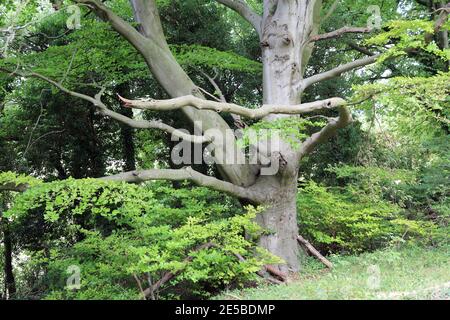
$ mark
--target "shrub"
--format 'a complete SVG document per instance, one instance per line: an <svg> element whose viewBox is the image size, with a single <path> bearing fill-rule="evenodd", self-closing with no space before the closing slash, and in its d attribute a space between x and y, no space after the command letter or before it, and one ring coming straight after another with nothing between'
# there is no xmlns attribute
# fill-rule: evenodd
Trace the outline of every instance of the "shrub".
<svg viewBox="0 0 450 320"><path fill-rule="evenodd" d="M122 183L106 182L92 179L78 180L70 179L62 182L42 183L18 196L13 206L6 214L13 222L17 244L28 252L31 259L27 263L40 273L42 295L50 299L125 299L142 297L141 289L153 287L154 298L204 297L224 287L238 286L255 279L255 273L265 264L279 261L255 245L255 241L260 231L254 220L257 209L250 207L243 214L230 198L203 188L189 188L173 189L162 183L150 183L145 186L139 186ZM76 290L66 290L67 271L69 266L76 266L81 272L81 287ZM160 284L156 285L169 275L173 275Z"/></svg>
<svg viewBox="0 0 450 320"><path fill-rule="evenodd" d="M309 239L323 251L328 252L343 252L350 253L376 249L394 240L409 239L426 236L435 226L429 222L408 220L401 213L402 211L400 207L379 198L358 192L350 186L344 191L338 188L327 188L310 181L299 192L297 203L300 233Z"/></svg>

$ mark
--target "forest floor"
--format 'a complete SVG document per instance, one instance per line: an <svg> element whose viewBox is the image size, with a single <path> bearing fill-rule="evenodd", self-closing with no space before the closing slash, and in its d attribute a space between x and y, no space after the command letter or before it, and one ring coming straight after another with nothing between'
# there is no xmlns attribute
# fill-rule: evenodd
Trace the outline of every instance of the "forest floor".
<svg viewBox="0 0 450 320"><path fill-rule="evenodd" d="M329 256L330 261L335 265L331 271L325 268L317 261L311 258L306 259L303 265L303 272L295 279L291 279L287 285L262 285L255 288L227 291L222 293L219 299L234 300L289 300L330 299L334 300L353 299L388 299L399 300L404 299L411 300L415 299L450 300L450 246L444 246L436 248L424 248L410 246L400 249L388 249L352 256Z"/></svg>

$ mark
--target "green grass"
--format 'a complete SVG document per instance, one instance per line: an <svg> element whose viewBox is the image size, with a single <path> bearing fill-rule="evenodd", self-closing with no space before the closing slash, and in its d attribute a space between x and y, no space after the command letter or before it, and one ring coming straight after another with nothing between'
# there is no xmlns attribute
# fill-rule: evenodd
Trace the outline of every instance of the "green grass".
<svg viewBox="0 0 450 320"><path fill-rule="evenodd" d="M290 300L331 299L335 300L352 299L450 299L450 246L435 248L422 248L409 246L401 249L387 249L355 256L330 256L335 268L331 271L326 270L314 259L308 258L303 267L303 271L299 277L286 285L262 285L256 288L223 292L219 299Z"/></svg>

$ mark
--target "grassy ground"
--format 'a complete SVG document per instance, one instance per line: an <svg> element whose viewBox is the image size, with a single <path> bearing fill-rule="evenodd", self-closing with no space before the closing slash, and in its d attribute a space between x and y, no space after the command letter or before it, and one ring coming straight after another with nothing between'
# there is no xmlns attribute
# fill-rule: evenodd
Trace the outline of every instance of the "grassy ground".
<svg viewBox="0 0 450 320"><path fill-rule="evenodd" d="M294 300L323 299L450 299L450 246L437 248L425 248L411 247L399 249L387 249L371 253L367 253L356 256L333 256L329 258L335 266L332 271L325 270L316 260L308 258L304 265L302 275L296 279L292 279L287 285L263 285L256 288L224 292L219 299Z"/></svg>

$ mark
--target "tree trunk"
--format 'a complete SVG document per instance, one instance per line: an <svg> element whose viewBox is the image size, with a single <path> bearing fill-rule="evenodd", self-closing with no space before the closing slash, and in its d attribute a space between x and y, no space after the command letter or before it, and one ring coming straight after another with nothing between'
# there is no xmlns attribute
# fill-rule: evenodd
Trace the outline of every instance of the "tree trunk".
<svg viewBox="0 0 450 320"><path fill-rule="evenodd" d="M14 297L16 293L16 289L15 280L13 272L12 255L12 242L10 232L8 229L8 226L5 225L4 234L4 263L5 283L6 299L10 299Z"/></svg>
<svg viewBox="0 0 450 320"><path fill-rule="evenodd" d="M122 152L124 164L124 171L131 171L136 170L135 150L134 137L134 129L130 127L125 125L120 125L120 131L122 143ZM133 113L131 109L126 109L121 111L121 115L122 114L131 118L133 117Z"/></svg>
<svg viewBox="0 0 450 320"><path fill-rule="evenodd" d="M266 249L273 254L283 259L286 263L277 266L280 271L287 273L288 271L295 272L299 271L300 252L297 241L298 231L296 203L295 193L291 190L286 189L277 201L266 204L266 210L258 216L257 221L266 231L260 239L260 246Z"/></svg>
<svg viewBox="0 0 450 320"><path fill-rule="evenodd" d="M312 46L309 42L309 38L317 33L321 0L302 1L286 0L266 0L264 5L263 28L261 43L262 49L264 93L263 101L267 104L291 105L300 103L301 99L304 67L306 66L312 51ZM298 231L296 203L298 166L300 160L299 153L289 144L281 140L279 141L280 167L279 172L273 177L261 177L263 188L270 199L262 203L266 208L258 220L259 224L270 233L261 238L260 245L285 261L287 265L278 265L279 270L283 272L299 270L299 256L300 252L297 241ZM287 115L270 115L263 120L274 121Z"/></svg>

